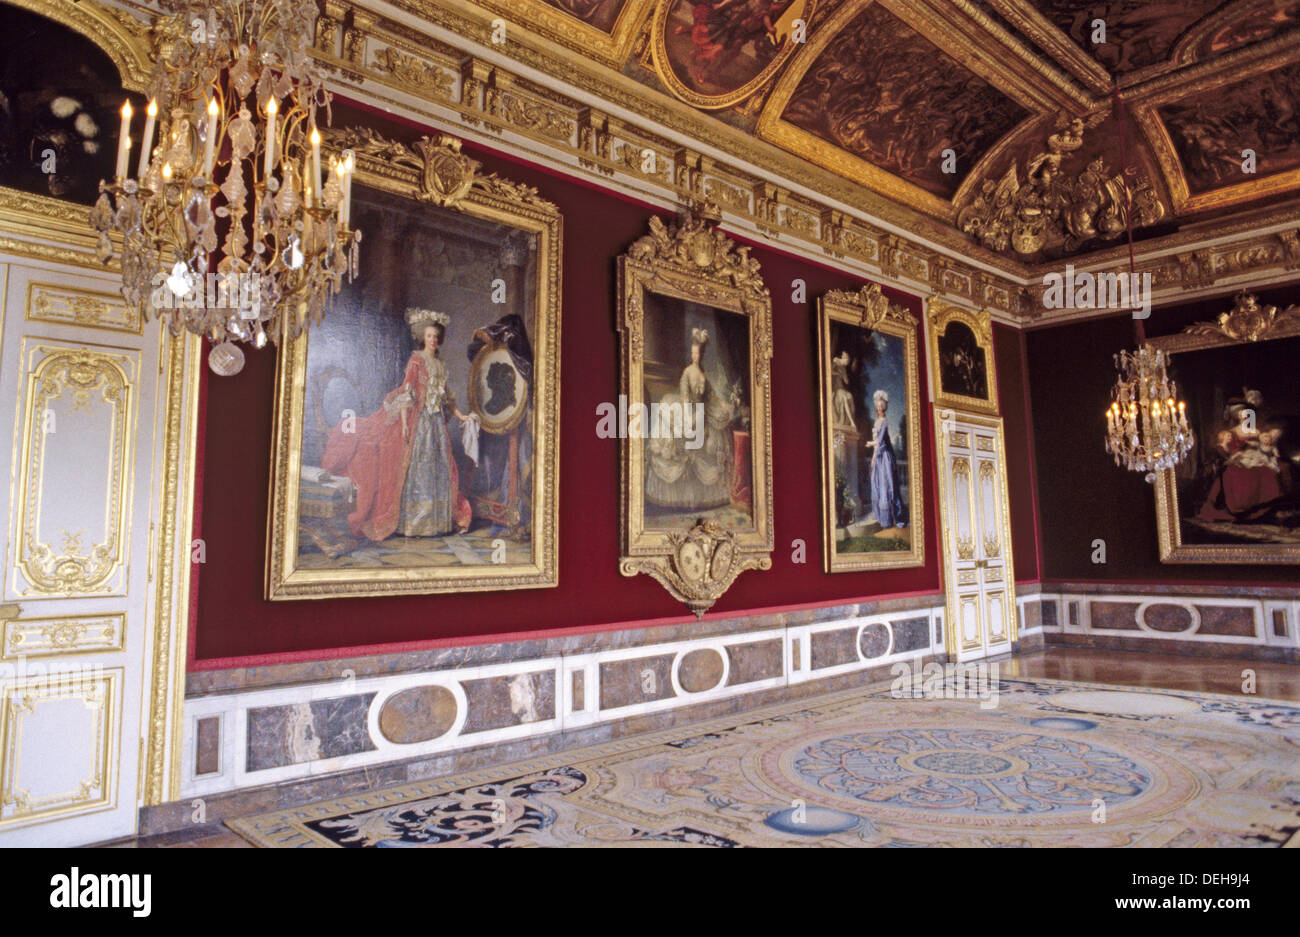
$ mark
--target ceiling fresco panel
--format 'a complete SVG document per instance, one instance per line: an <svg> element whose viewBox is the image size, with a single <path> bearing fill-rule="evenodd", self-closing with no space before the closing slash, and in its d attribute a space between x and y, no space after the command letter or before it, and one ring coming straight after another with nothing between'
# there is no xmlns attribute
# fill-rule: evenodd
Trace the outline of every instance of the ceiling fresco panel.
<svg viewBox="0 0 1300 937"><path fill-rule="evenodd" d="M1185 102L1167 104L1157 109L1179 158L1190 192L1197 194L1230 185L1251 181L1242 171L1242 150L1253 149L1257 158L1256 179L1300 168L1300 63L1293 63Z"/></svg>
<svg viewBox="0 0 1300 937"><path fill-rule="evenodd" d="M722 108L741 102L767 83L802 42L816 6L815 0L663 0L657 5L651 31L654 68L671 93L700 108Z"/></svg>
<svg viewBox="0 0 1300 937"><path fill-rule="evenodd" d="M1203 18L1230 4L1224 0L1032 0L1033 6L1113 75L1121 75L1166 62L1184 33ZM1093 44L1093 22L1100 19L1105 23L1106 42Z"/></svg>
<svg viewBox="0 0 1300 937"><path fill-rule="evenodd" d="M987 150L1030 115L1028 110L967 69L878 4L868 7L833 38L802 78L781 115L783 120L944 200L952 199L966 174ZM956 173L943 172L943 151L950 148L956 153Z"/></svg>

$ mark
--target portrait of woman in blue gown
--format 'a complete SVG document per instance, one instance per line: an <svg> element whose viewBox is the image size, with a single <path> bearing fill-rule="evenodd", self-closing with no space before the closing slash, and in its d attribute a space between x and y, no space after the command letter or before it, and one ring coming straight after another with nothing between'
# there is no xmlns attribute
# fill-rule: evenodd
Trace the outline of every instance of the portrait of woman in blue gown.
<svg viewBox="0 0 1300 937"><path fill-rule="evenodd" d="M890 436L887 412L889 398L886 390L878 389L872 395L876 416L871 440L865 444L871 452L870 480L872 511L881 530L906 526L907 520L901 494L898 473L898 464Z"/></svg>

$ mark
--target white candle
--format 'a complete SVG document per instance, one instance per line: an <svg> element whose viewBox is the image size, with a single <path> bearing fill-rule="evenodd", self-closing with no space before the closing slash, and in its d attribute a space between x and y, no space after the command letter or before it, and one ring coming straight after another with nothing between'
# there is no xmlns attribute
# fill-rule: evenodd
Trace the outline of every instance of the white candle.
<svg viewBox="0 0 1300 937"><path fill-rule="evenodd" d="M266 144L264 166L264 176L269 179L273 170L276 146L276 122L278 107L276 99L273 97L268 101L266 110L267 116Z"/></svg>
<svg viewBox="0 0 1300 937"><path fill-rule="evenodd" d="M214 146L217 133L219 109L215 98L209 100L207 108L208 119L206 129L206 135L203 171L203 176L208 179L212 177L215 154Z"/></svg>
<svg viewBox="0 0 1300 937"><path fill-rule="evenodd" d="M351 192L351 186L355 164L354 155L350 149L344 152L344 165L345 169L344 184L344 206L343 223L345 227L350 223Z"/></svg>
<svg viewBox="0 0 1300 937"><path fill-rule="evenodd" d="M321 138L317 129L313 126L310 137L312 148L312 178L311 187L321 192L320 149Z"/></svg>
<svg viewBox="0 0 1300 937"><path fill-rule="evenodd" d="M126 176L127 170L128 154L130 143L130 126L132 115L132 110L128 99L124 104L121 110L121 127L119 135L119 146L115 173L115 177L120 180Z"/></svg>
<svg viewBox="0 0 1300 937"><path fill-rule="evenodd" d="M146 111L146 121L142 141L142 147L139 164L138 175L141 181L145 179L149 165L156 119L158 109L156 100L151 100Z"/></svg>

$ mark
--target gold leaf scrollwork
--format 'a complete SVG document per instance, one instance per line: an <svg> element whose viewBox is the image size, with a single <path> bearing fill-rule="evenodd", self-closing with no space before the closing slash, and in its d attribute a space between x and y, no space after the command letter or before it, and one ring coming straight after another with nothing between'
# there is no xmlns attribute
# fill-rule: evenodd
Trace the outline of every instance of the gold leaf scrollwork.
<svg viewBox="0 0 1300 937"><path fill-rule="evenodd" d="M415 170L418 177L415 195L419 200L443 207L455 207L474 190L503 199L533 205L549 211L555 207L539 196L536 188L502 179L495 174L485 175L479 172L481 164L462 152L462 140L448 135L424 136L410 144L389 139L369 128L349 128L344 130L326 130L325 137L329 144L341 150L350 149L360 157L367 157L388 167L398 167Z"/></svg>
<svg viewBox="0 0 1300 937"><path fill-rule="evenodd" d="M450 98L454 79L451 74L419 59L414 56L403 53L391 47L387 47L374 52L371 66L374 70L391 76L401 82L420 90L430 91L441 97Z"/></svg>
<svg viewBox="0 0 1300 937"><path fill-rule="evenodd" d="M130 403L129 381L114 357L85 350L61 348L53 351L38 363L32 377L32 397L28 404L27 433L30 452L23 470L22 532L18 566L29 590L48 595L70 596L102 593L110 590L112 577L122 563L123 474L125 470ZM64 531L60 548L42 540L38 527L47 438L42 415L52 412L52 403L67 395L73 411L90 412L91 404L98 401L108 405L112 413L112 428L109 491L103 543L83 544L84 531Z"/></svg>
<svg viewBox="0 0 1300 937"><path fill-rule="evenodd" d="M667 538L669 549L666 562L658 558L648 561L624 559L621 570L625 576L643 572L655 578L675 597L700 617L714 604L742 571L749 569L768 569L771 565L770 557L747 555L738 543L734 532L710 519L701 518L688 531L671 533Z"/></svg>
<svg viewBox="0 0 1300 937"><path fill-rule="evenodd" d="M715 226L720 219L720 211L715 203L702 199L692 203L691 207L680 215L677 223L665 224L659 217L651 217L650 233L637 240L628 251L628 257L640 263L657 262L691 274L702 275L729 283L743 292L747 297L766 301L770 294L761 277L759 260L749 257L750 247L739 246Z"/></svg>
<svg viewBox="0 0 1300 937"><path fill-rule="evenodd" d="M868 330L875 330L882 322L893 321L915 327L915 320L911 313L901 305L891 302L878 283L871 283L855 292L839 290L829 291L826 297L826 301L855 305L861 309L861 326Z"/></svg>
<svg viewBox="0 0 1300 937"><path fill-rule="evenodd" d="M1284 332L1290 332L1300 325L1300 306L1294 305L1280 311L1276 306L1260 304L1256 296L1243 293L1237 296L1232 309L1220 314L1214 322L1198 323L1185 328L1184 334L1226 338L1235 342L1255 342L1272 338Z"/></svg>

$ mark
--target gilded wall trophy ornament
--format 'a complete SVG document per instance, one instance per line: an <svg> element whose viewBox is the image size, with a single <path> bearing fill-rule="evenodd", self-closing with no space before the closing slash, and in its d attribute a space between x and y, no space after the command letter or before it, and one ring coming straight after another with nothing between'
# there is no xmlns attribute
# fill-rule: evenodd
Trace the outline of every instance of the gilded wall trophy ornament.
<svg viewBox="0 0 1300 937"><path fill-rule="evenodd" d="M620 411L626 419L621 450L621 574L650 574L698 616L702 616L746 569L770 569L773 541L770 408L771 302L756 259L716 228L717 208L703 201L684 211L675 224L651 218L648 234L637 240L619 260L619 324L622 362Z"/></svg>

